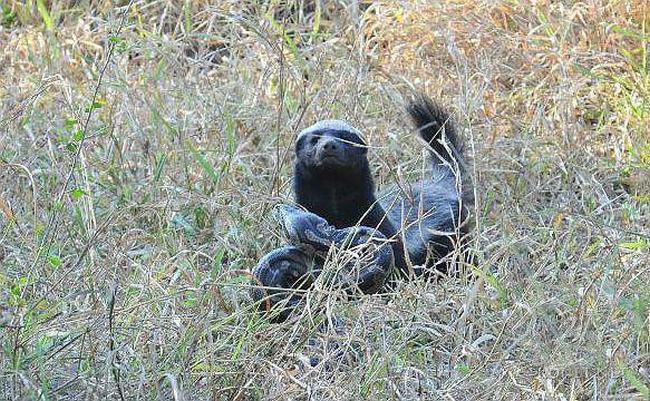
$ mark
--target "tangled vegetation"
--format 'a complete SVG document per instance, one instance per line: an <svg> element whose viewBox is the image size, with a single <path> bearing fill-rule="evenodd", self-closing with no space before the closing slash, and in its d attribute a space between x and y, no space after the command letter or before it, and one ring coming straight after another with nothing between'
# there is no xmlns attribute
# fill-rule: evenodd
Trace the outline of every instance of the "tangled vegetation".
<svg viewBox="0 0 650 401"><path fill-rule="evenodd" d="M583 2L540 0L455 1L205 0L165 1L7 0L0 7L0 399L417 400L646 400L650 398L650 44L650 8L645 1L590 0ZM476 194L474 247L481 257L472 275L400 284L394 293L349 299L339 291L317 285L302 312L280 325L261 319L250 299L250 268L281 240L269 212L275 204L291 201L291 159L296 132L321 118L343 118L360 128L372 146L368 155L379 187L418 177L426 160L402 107L412 89L423 90L451 110L466 140Z"/></svg>

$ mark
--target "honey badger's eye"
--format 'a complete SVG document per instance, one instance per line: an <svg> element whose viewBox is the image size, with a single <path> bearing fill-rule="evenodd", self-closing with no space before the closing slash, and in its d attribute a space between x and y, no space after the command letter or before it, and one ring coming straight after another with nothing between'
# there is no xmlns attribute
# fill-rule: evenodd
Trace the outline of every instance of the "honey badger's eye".
<svg viewBox="0 0 650 401"><path fill-rule="evenodd" d="M355 134L350 132L344 131L345 132L341 132L340 136L343 141L355 147L358 146L364 147L366 145L365 144L359 136Z"/></svg>
<svg viewBox="0 0 650 401"><path fill-rule="evenodd" d="M319 138L317 135L313 135L310 140L310 144L313 145L314 145L318 142Z"/></svg>

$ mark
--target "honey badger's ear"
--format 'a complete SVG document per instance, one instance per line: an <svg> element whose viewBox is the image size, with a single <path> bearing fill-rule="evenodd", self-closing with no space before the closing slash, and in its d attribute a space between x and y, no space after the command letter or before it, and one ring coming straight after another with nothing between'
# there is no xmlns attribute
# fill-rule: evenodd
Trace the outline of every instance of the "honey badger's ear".
<svg viewBox="0 0 650 401"><path fill-rule="evenodd" d="M304 142L307 140L306 135L299 135L295 143L295 150L294 148L296 155L304 146Z"/></svg>

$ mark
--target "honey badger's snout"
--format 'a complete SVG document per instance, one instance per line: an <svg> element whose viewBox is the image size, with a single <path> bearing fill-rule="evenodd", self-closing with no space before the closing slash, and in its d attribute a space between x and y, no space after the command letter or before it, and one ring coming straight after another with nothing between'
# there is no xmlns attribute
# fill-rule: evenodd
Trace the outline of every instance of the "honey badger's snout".
<svg viewBox="0 0 650 401"><path fill-rule="evenodd" d="M331 137L324 137L319 140L316 150L316 155L318 159L322 161L323 159L330 158L341 159L343 155L342 153L343 145L337 138Z"/></svg>

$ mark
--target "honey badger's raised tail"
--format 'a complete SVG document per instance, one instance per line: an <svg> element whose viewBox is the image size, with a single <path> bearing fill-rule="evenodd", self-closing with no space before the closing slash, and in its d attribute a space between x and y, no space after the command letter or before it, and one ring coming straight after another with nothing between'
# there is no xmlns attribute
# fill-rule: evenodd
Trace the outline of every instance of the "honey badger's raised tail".
<svg viewBox="0 0 650 401"><path fill-rule="evenodd" d="M464 243L471 226L468 220L469 209L473 201L473 193L466 171L462 142L448 113L440 106L431 101L427 96L420 94L408 105L407 110L419 134L428 145L432 162L430 176L409 185L407 194L393 194L382 198L381 203L395 226L402 229L410 261L414 265L435 267L439 270L446 270L448 266L444 258Z"/></svg>
<svg viewBox="0 0 650 401"><path fill-rule="evenodd" d="M420 94L415 97L415 100L406 108L413 122L421 137L428 143L431 148L431 155L434 166L446 165L452 168L456 166L460 169L464 169L464 161L462 157L462 145L453 122L447 112L424 95ZM460 171L461 174L465 171Z"/></svg>
<svg viewBox="0 0 650 401"><path fill-rule="evenodd" d="M415 100L406 108L419 134L429 146L433 172L433 179L437 180L441 176L452 176L456 179L462 200L467 208L474 202L473 189L466 168L463 142L458 134L453 120L447 112L440 106L431 101L426 95L418 94Z"/></svg>

